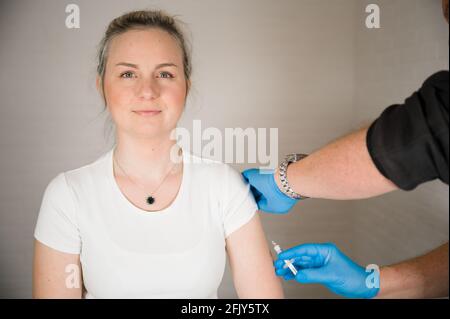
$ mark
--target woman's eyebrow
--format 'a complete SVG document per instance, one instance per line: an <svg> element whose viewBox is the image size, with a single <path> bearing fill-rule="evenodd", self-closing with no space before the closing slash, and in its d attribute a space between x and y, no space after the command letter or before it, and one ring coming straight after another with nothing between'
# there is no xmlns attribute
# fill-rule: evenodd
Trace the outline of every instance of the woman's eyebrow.
<svg viewBox="0 0 450 319"><path fill-rule="evenodd" d="M134 68L138 69L139 68L138 65L130 63L124 62L120 62L115 65L117 66L125 66Z"/></svg>
<svg viewBox="0 0 450 319"><path fill-rule="evenodd" d="M157 69L164 67L171 67L169 66L175 67L179 67L176 64L172 63L161 63L163 64L159 64L154 68Z"/></svg>
<svg viewBox="0 0 450 319"><path fill-rule="evenodd" d="M131 67L137 69L139 69L139 66L135 64L126 62L120 62L115 65L117 66L122 66ZM176 64L172 63L161 63L156 66L155 69L159 69L159 68L172 66L173 67L179 67Z"/></svg>

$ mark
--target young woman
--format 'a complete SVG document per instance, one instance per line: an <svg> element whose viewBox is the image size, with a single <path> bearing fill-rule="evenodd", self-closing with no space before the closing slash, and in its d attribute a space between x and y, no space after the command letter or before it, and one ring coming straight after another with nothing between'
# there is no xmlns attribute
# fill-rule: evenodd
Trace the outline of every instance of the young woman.
<svg viewBox="0 0 450 319"><path fill-rule="evenodd" d="M282 298L283 294L280 283L273 270L271 257L251 193L239 174L223 163L202 159L184 151L170 137L183 111L190 86L191 62L183 35L176 20L160 11L137 11L120 16L111 22L100 45L98 67L97 86L116 127L116 144L111 150L92 163L77 169L61 173L52 180L45 191L35 231L35 247L33 297L41 298L216 298L228 256L237 293L240 298Z"/></svg>

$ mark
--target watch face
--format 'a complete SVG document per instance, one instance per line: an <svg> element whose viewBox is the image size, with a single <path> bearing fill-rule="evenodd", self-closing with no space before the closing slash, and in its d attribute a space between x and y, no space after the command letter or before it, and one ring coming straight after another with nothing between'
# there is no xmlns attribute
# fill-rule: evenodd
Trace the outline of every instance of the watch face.
<svg viewBox="0 0 450 319"><path fill-rule="evenodd" d="M300 154L289 154L286 156L286 160L290 162L296 162L307 156L308 155Z"/></svg>
<svg viewBox="0 0 450 319"><path fill-rule="evenodd" d="M294 162L298 161L301 157L301 155L299 154L288 154L286 158L289 162Z"/></svg>

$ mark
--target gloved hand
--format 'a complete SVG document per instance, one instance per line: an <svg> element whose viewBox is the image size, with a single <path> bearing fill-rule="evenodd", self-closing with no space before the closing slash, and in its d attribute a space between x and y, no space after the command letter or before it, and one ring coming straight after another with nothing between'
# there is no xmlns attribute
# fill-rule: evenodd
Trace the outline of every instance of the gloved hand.
<svg viewBox="0 0 450 319"><path fill-rule="evenodd" d="M290 198L281 191L275 181L274 176L274 172L269 170L265 171L257 169L250 169L243 172L242 174L244 178L250 185L251 190L258 206L258 209L266 212L280 214L285 214L296 204L298 200Z"/></svg>
<svg viewBox="0 0 450 319"><path fill-rule="evenodd" d="M275 271L278 276L282 276L286 280L294 279L300 283L317 283L325 286L334 293L350 298L371 298L377 295L379 288L379 273L377 272L372 275L345 255L333 244L328 243L326 244L303 244L284 251L278 255L278 259L274 263ZM295 277L289 268L285 268L284 260L291 260L298 272ZM373 276L369 279L374 279L367 285L366 280L369 276Z"/></svg>

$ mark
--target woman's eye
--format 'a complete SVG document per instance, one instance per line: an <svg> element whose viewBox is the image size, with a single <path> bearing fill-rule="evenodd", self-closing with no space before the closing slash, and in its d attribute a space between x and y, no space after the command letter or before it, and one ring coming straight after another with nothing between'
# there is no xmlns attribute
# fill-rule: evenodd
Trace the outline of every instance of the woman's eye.
<svg viewBox="0 0 450 319"><path fill-rule="evenodd" d="M160 78L173 78L173 75L171 73L167 72L160 72L159 75Z"/></svg>
<svg viewBox="0 0 450 319"><path fill-rule="evenodd" d="M134 74L132 72L128 71L123 73L122 73L120 77L123 78L130 78L134 77Z"/></svg>

